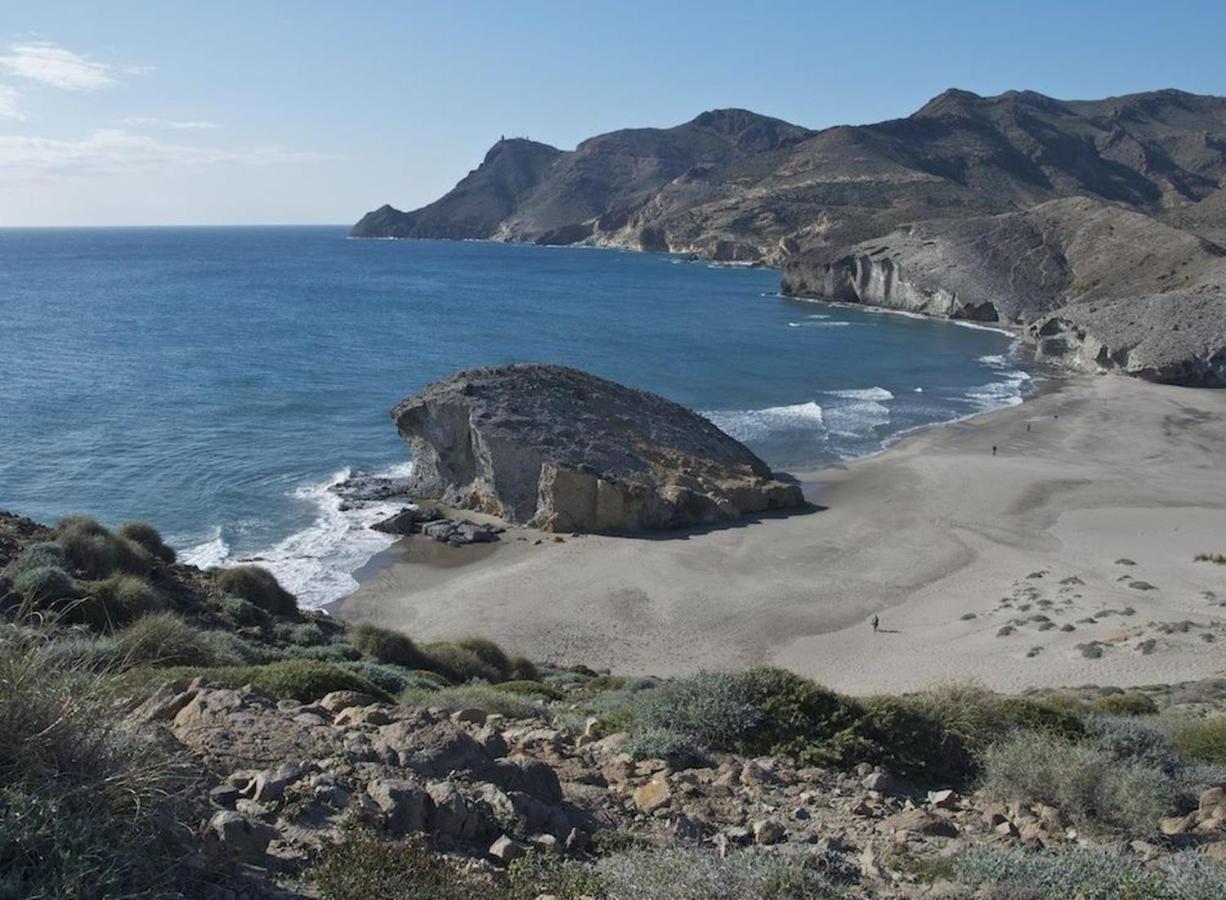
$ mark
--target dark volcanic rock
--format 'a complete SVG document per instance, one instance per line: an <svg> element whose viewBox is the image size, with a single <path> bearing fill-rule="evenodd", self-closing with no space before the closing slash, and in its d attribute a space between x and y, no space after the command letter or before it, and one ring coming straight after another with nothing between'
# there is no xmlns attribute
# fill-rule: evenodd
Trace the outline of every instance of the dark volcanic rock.
<svg viewBox="0 0 1226 900"><path fill-rule="evenodd" d="M803 506L799 487L773 479L767 464L704 418L671 401L575 370L551 365L527 364L460 371L398 404L391 414L415 458L411 487L413 495L440 499L446 505L482 510L516 523L529 523L547 530L618 531L679 528L700 523L732 520L747 513Z"/></svg>
<svg viewBox="0 0 1226 900"><path fill-rule="evenodd" d="M389 517L371 525L370 529L390 534L405 535L417 533L425 523L431 523L442 519L442 515L437 509L430 507L409 507L401 510Z"/></svg>

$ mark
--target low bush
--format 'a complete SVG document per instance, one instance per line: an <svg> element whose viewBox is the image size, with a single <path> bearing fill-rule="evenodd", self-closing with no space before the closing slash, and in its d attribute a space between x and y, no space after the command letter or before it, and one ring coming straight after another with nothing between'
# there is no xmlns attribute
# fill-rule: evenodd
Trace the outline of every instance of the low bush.
<svg viewBox="0 0 1226 900"><path fill-rule="evenodd" d="M10 579L14 579L22 573L29 570L46 567L67 571L70 565L63 550L58 544L51 542L38 542L27 546L9 563L4 572Z"/></svg>
<svg viewBox="0 0 1226 900"><path fill-rule="evenodd" d="M981 888L988 900L1119 900L1215 900L1226 895L1226 869L1197 854L1183 854L1155 868L1147 868L1136 858L1099 846L1065 846L1054 852L1037 852L1020 849L1009 850L977 844L954 857L955 877L962 883Z"/></svg>
<svg viewBox="0 0 1226 900"><path fill-rule="evenodd" d="M462 683L475 680L491 682L502 680L498 671L487 663L472 650L459 644L445 641L427 644L421 648L425 658L422 668L437 672L453 683Z"/></svg>
<svg viewBox="0 0 1226 900"><path fill-rule="evenodd" d="M141 578L133 575L114 575L102 581L84 582L80 585L82 600L79 606L73 608L70 618L74 621L84 621L101 630L113 630L134 621L144 615L161 610L165 606L162 598L150 584Z"/></svg>
<svg viewBox="0 0 1226 900"><path fill-rule="evenodd" d="M511 666L508 676L511 679L525 681L539 681L540 677L540 671L536 665L530 660L525 657L516 655L510 658Z"/></svg>
<svg viewBox="0 0 1226 900"><path fill-rule="evenodd" d="M1216 765L1226 766L1226 716L1214 716L1209 718L1181 721L1173 727L1173 742L1180 752L1188 758Z"/></svg>
<svg viewBox="0 0 1226 900"><path fill-rule="evenodd" d="M228 670L234 674L227 677L242 683L251 683L259 689L279 699L292 699L304 703L313 702L334 691L346 690L360 692L386 698L386 694L367 679L338 665L303 659L280 660L265 665Z"/></svg>
<svg viewBox="0 0 1226 900"><path fill-rule="evenodd" d="M1179 798L1179 788L1170 776L1162 770L1131 761L1124 761L1101 749L1034 732L1021 732L990 748L985 755L983 787L987 794L998 799L1045 803L1057 807L1081 826L1114 829L1138 836L1154 833L1160 818L1175 811Z"/></svg>
<svg viewBox="0 0 1226 900"><path fill-rule="evenodd" d="M1089 746L1106 753L1114 759L1124 763L1132 763L1159 770L1167 775L1176 776L1186 767L1177 747L1165 730L1159 724L1129 716L1111 716L1096 714L1087 718L1086 723L1087 742Z"/></svg>
<svg viewBox="0 0 1226 900"><path fill-rule="evenodd" d="M496 673L496 677L488 679L492 681L503 681L523 677L514 673L515 668L509 656L499 645L488 639L477 637L468 637L457 642L458 646L475 654L482 662Z"/></svg>
<svg viewBox="0 0 1226 900"><path fill-rule="evenodd" d="M376 666L380 664L367 660L363 661L361 652L348 643L334 642L316 646L307 646L292 645L275 649L277 658L290 658L313 659L326 662L353 662L362 661L366 664Z"/></svg>
<svg viewBox="0 0 1226 900"><path fill-rule="evenodd" d="M428 662L426 655L422 653L408 636L398 631L364 622L358 624L349 630L349 639L360 652L381 662L401 666L408 669L417 669L425 667Z"/></svg>
<svg viewBox="0 0 1226 900"><path fill-rule="evenodd" d="M59 604L59 601L70 601L76 597L76 589L71 578L64 570L47 565L23 569L12 579L12 592L36 608L46 609Z"/></svg>
<svg viewBox="0 0 1226 900"><path fill-rule="evenodd" d="M153 556L141 545L131 540L113 534L93 519L85 517L71 517L58 523L55 528L56 541L62 549L68 561L79 576L89 580L102 580L118 573L140 576L147 574L153 563Z"/></svg>
<svg viewBox="0 0 1226 900"><path fill-rule="evenodd" d="M274 629L274 636L277 640L287 644L303 647L314 647L325 643L329 640L319 625L313 622L303 622L301 623L286 623L278 624Z"/></svg>
<svg viewBox="0 0 1226 900"><path fill-rule="evenodd" d="M662 682L652 690L642 692L633 698L630 714L634 733L667 731L683 736L698 750L731 750L761 733L758 729L764 718L760 703L762 699L743 676L724 673L703 672L693 677ZM771 739L764 736L764 743Z"/></svg>
<svg viewBox="0 0 1226 900"><path fill-rule="evenodd" d="M336 663L342 668L366 679L390 695L395 696L410 688L422 686L422 682L403 668L362 659L356 660L341 660ZM322 648L311 648L320 651L330 648Z"/></svg>
<svg viewBox="0 0 1226 900"><path fill-rule="evenodd" d="M221 615L238 627L263 627L269 624L270 618L267 612L253 603L240 597L229 595L223 595L215 599L216 606Z"/></svg>
<svg viewBox="0 0 1226 900"><path fill-rule="evenodd" d="M435 854L423 839L392 840L376 832L365 830L349 830L338 843L326 844L310 874L322 900L366 900L373 897L382 900L410 900L414 898L430 898L434 900L466 900L478 896L490 897L497 894L477 878L448 863L444 857Z"/></svg>
<svg viewBox="0 0 1226 900"><path fill-rule="evenodd" d="M1090 708L1096 712L1112 715L1122 715L1135 716L1156 714L1159 710L1157 703L1151 698L1144 694L1133 692L1116 694L1098 698L1090 702Z"/></svg>
<svg viewBox="0 0 1226 900"><path fill-rule="evenodd" d="M494 686L478 684L467 684L447 687L411 687L404 691L399 698L402 703L434 706L455 710L471 707L481 709L488 713L502 715L510 719L521 719L545 716L545 710L538 704L514 694L497 690Z"/></svg>
<svg viewBox="0 0 1226 900"><path fill-rule="evenodd" d="M187 834L180 796L183 779L156 743L136 738L121 726L120 713L101 692L99 679L65 668L40 639L10 628L0 642L0 821L0 897L192 896L201 886L192 886L176 863L186 854L178 838Z"/></svg>
<svg viewBox="0 0 1226 900"><path fill-rule="evenodd" d="M142 666L237 666L245 661L224 641L216 640L207 633L194 627L173 613L156 613L142 617L117 634L115 640L116 649L125 667Z"/></svg>
<svg viewBox="0 0 1226 900"><path fill-rule="evenodd" d="M804 868L801 864L778 856L739 852L722 858L716 853L704 850L675 848L634 850L613 854L599 860L594 868L601 881L605 900L738 900L743 897L761 900L813 900L839 896L839 890L817 872Z"/></svg>
<svg viewBox="0 0 1226 900"><path fill-rule="evenodd" d="M273 574L264 568L253 565L241 565L221 570L216 576L216 584L221 591L248 601L263 610L274 615L291 615L297 611L297 602L295 597L281 586Z"/></svg>
<svg viewBox="0 0 1226 900"><path fill-rule="evenodd" d="M622 748L636 759L662 759L667 761L675 768L684 768L701 764L705 759L705 748L697 745L692 738L680 732L663 727L651 727L638 729Z"/></svg>
<svg viewBox="0 0 1226 900"><path fill-rule="evenodd" d="M114 638L110 636L91 637L83 635L62 637L46 645L40 655L50 668L60 670L69 670L85 673L99 674L118 670L121 666L121 658Z"/></svg>
<svg viewBox="0 0 1226 900"><path fill-rule="evenodd" d="M532 696L555 701L561 700L565 697L564 693L553 687L538 681L530 680L514 680L500 683L494 686L498 690L526 696Z"/></svg>
<svg viewBox="0 0 1226 900"><path fill-rule="evenodd" d="M141 546L154 557L164 563L169 564L175 563L177 556L175 550L165 543L160 533L150 523L139 521L130 521L121 525L117 532L120 537L125 538Z"/></svg>

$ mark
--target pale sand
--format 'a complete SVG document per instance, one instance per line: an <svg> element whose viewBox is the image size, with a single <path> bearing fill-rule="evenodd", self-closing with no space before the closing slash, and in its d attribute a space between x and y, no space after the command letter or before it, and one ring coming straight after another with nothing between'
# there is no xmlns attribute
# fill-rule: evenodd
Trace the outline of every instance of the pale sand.
<svg viewBox="0 0 1226 900"><path fill-rule="evenodd" d="M364 577L361 589L341 604L340 615L392 625L422 640L481 633L535 659L665 675L773 662L850 693L903 691L970 679L999 690L1089 684L1129 685L1199 679L1226 671L1226 567L1192 560L1198 552L1226 552L1226 391L1190 390L1104 377L1073 379L1022 405L915 435L878 456L800 476L821 511L679 537L564 537L564 543L516 528L495 549L451 548L409 538ZM1003 624L1040 614L1076 629L1069 633L1028 621L1007 637L996 636ZM1101 659L1086 659L1075 645L1094 640L1110 642ZM1161 624L1186 621L1203 627L1163 635ZM1106 615L1093 625L1077 621L1107 608L1135 613ZM878 612L883 632L874 634L867 621ZM1133 580L1151 583L1156 591L1129 587ZM1153 637L1152 652L1142 653L1142 640Z"/></svg>

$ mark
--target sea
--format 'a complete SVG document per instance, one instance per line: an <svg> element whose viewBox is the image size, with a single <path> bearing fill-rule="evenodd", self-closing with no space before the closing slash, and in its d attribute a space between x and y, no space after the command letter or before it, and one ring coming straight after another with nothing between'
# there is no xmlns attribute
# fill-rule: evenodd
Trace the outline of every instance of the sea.
<svg viewBox="0 0 1226 900"><path fill-rule="evenodd" d="M68 514L90 514L109 524L140 518L157 524L186 561L208 567L258 556L306 606L319 607L356 589L355 572L392 540L367 526L398 506L347 509L327 487L356 472L406 474L412 461L388 414L395 402L459 368L527 361L562 363L661 394L701 412L779 469L813 468L877 452L909 431L1021 402L1036 382L1013 335L992 328L781 298L775 271L721 266L666 255L483 242L349 240L343 227L0 229L0 508L49 522Z"/></svg>

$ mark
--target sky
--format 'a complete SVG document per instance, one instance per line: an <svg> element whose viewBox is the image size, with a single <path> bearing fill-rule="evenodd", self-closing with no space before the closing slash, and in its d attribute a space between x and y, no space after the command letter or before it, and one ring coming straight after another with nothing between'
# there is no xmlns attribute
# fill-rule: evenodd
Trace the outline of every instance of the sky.
<svg viewBox="0 0 1226 900"><path fill-rule="evenodd" d="M0 0L0 226L220 224L346 224L385 202L408 210L438 197L475 166L500 135L525 136L568 149L588 136L628 126L675 126L712 107L744 107L813 128L903 117L949 86L987 95L1028 88L1063 99L1086 99L1168 87L1226 95L1226 4L1220 0L967 2L963 0L853 3L656 0L611 3L463 2L342 3L335 0L156 0Z"/></svg>

